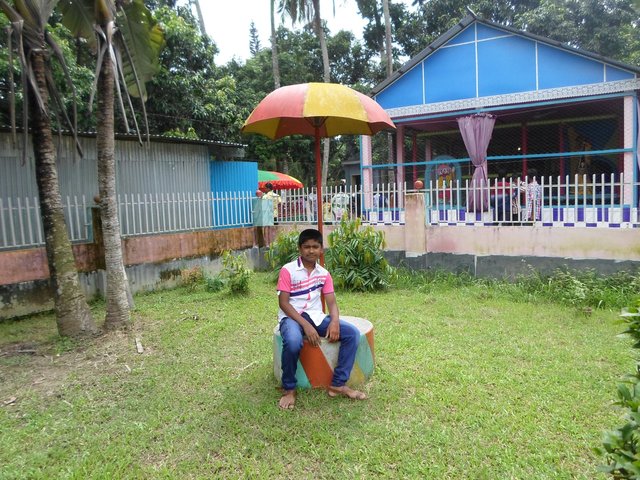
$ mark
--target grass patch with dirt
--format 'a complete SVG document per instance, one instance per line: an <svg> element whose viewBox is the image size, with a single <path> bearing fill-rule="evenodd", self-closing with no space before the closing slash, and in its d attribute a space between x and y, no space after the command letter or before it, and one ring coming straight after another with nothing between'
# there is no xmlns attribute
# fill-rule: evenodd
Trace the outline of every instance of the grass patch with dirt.
<svg viewBox="0 0 640 480"><path fill-rule="evenodd" d="M337 293L342 314L369 318L375 327L376 370L364 389L370 398L363 402L329 398L322 390L301 392L294 411L279 411L276 405L279 395L272 368L272 335L278 303L268 274L254 274L246 297L184 288L137 296L134 325L128 332L111 333L82 344L58 340L52 314L0 323L0 478L366 478L583 479L606 478L595 470L602 461L591 450L600 445L603 431L619 423L622 411L612 405L618 378L634 364L629 340L618 335L617 312L597 309L587 315L574 308L543 302L514 301L499 285L467 282L398 287L383 293ZM145 352L136 353L135 338L140 339Z"/></svg>

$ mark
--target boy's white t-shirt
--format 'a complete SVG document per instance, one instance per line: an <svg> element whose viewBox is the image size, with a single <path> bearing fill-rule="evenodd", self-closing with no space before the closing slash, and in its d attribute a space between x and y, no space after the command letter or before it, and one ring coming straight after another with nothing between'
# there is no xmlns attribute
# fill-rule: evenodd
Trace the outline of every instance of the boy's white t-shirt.
<svg viewBox="0 0 640 480"><path fill-rule="evenodd" d="M313 271L309 273L304 266L300 257L298 259L288 263L281 268L278 281L277 288L278 294L282 291L286 292L290 294L289 301L298 313L307 313L316 326L320 325L326 316L322 309L321 294L327 294L335 292L332 278L329 272L317 263ZM287 316L280 308L278 314L279 320Z"/></svg>

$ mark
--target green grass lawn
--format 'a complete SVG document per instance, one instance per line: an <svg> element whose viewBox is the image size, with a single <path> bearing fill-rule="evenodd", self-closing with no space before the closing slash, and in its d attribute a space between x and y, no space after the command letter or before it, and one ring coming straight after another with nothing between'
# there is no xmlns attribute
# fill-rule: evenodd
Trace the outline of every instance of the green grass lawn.
<svg viewBox="0 0 640 480"><path fill-rule="evenodd" d="M84 346L58 340L52 314L0 323L0 479L11 478L268 478L589 479L606 477L595 470L603 460L591 452L599 445L603 431L620 425L623 411L612 405L618 378L633 369L631 341L618 335L623 327L616 323L618 312L595 310L590 316L559 305L515 302L497 286L478 285L396 289L376 294L337 293L342 314L366 317L374 323L376 370L364 389L371 398L363 402L329 398L320 390L301 392L295 411L280 411L276 406L279 395L272 368L272 331L276 321L276 295L265 274L255 274L251 281L251 293L245 297L180 289L137 296L134 327L128 332L107 334ZM136 354L135 338L139 337L146 351ZM103 316L98 304L95 315Z"/></svg>

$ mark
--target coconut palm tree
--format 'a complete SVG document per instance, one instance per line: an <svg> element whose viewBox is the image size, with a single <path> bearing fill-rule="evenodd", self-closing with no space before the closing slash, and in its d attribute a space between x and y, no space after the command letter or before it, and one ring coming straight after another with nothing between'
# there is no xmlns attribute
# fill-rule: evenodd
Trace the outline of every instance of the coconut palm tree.
<svg viewBox="0 0 640 480"><path fill-rule="evenodd" d="M322 21L320 9L320 0L281 0L280 7L280 11L286 13L291 19L293 23L300 22L311 22L315 33L318 39L320 46L323 63L323 80L327 83L331 81L330 76L330 67L327 44L324 30L322 27ZM326 185L328 173L330 146L330 139L326 137L323 142L322 181L322 185Z"/></svg>
<svg viewBox="0 0 640 480"><path fill-rule="evenodd" d="M60 101L53 79L48 57L52 54L66 67L60 50L46 30L47 23L58 0L14 0L11 5L5 0L0 0L0 8L11 22L12 36L17 42L16 48L21 67L23 91L31 117L32 139L38 189L49 271L51 277L58 331L61 336L82 336L95 334L96 327L80 285L64 218L56 164L56 149L53 142L49 102L51 96L55 102ZM27 117L23 115L24 121L23 128L26 134L28 130Z"/></svg>
<svg viewBox="0 0 640 480"><path fill-rule="evenodd" d="M272 56L272 65L274 81L274 89L280 88L281 83L278 52L276 31L275 24L275 0L270 0L270 13L271 35L270 42L271 40Z"/></svg>
<svg viewBox="0 0 640 480"><path fill-rule="evenodd" d="M392 42L391 31L391 25L389 5L389 0L382 0L382 8L383 14L381 18L378 0L356 0L357 5L362 17L370 21L373 20L375 26L373 31L378 32L382 32L383 28L382 24L384 20L384 36L380 33L380 38L376 41L380 54L381 62L385 63L386 76L389 77L393 72Z"/></svg>
<svg viewBox="0 0 640 480"><path fill-rule="evenodd" d="M97 54L97 65L96 72L98 104L97 116L97 151L99 194L107 279L105 329L121 328L129 323L132 299L124 265L121 244L121 231L118 216L115 184L116 176L114 120L115 92L117 92L123 119L127 119L123 98L128 100L129 108L133 109L128 93L142 99L142 109L145 116L144 102L146 98L145 82L160 70L159 54L164 42L162 32L142 0L61 0L59 6L63 16L63 23L75 35L83 37ZM120 79L127 89L120 89Z"/></svg>
<svg viewBox="0 0 640 480"><path fill-rule="evenodd" d="M385 49L386 71L387 77L391 76L393 72L392 40L391 35L391 25L389 7L389 0L382 0L385 28Z"/></svg>

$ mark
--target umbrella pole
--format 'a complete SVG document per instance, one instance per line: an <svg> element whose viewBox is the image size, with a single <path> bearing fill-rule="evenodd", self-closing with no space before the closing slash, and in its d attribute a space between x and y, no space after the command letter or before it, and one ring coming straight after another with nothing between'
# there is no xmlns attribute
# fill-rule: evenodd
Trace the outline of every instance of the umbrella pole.
<svg viewBox="0 0 640 480"><path fill-rule="evenodd" d="M323 231L323 216L322 189L322 165L320 147L320 138L319 127L315 127L315 155L316 167L317 189L317 224L318 230L322 235ZM326 308L324 295L321 294L321 303L323 312L326 312ZM324 267L324 252L320 256L320 265Z"/></svg>
<svg viewBox="0 0 640 480"><path fill-rule="evenodd" d="M321 234L323 232L323 214L322 191L322 165L320 147L320 138L319 127L315 127L315 154L317 186L317 227ZM321 264L324 264L323 260Z"/></svg>

